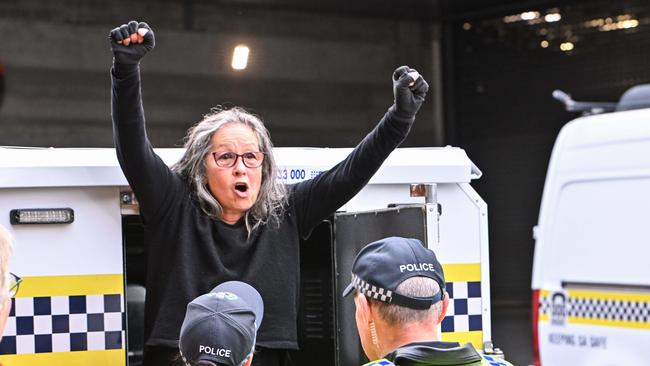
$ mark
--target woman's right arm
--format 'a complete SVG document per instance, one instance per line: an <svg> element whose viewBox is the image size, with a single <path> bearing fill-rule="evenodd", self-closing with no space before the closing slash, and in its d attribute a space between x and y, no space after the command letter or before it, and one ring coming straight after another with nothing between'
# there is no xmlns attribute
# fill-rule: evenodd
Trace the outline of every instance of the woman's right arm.
<svg viewBox="0 0 650 366"><path fill-rule="evenodd" d="M176 177L167 166L154 152L146 134L145 121L140 84L139 63L143 56L155 46L155 40L153 32L146 23L138 23L134 21L112 30L109 36L114 57L111 71L112 87L112 115L114 139L118 160L123 171L140 204L141 209L145 219L152 220L168 202L170 189Z"/></svg>

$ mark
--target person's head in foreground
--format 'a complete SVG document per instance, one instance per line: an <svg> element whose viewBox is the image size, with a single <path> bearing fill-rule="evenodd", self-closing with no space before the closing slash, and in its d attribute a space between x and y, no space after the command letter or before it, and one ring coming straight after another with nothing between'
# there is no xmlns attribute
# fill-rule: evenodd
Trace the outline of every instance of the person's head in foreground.
<svg viewBox="0 0 650 366"><path fill-rule="evenodd" d="M199 296L188 304L184 321L181 328L179 346L182 358L187 365L216 366L249 366L252 360L257 330L261 324L263 318L264 306L260 294L252 287L245 283L237 281L231 281L220 284L209 293Z"/></svg>
<svg viewBox="0 0 650 366"><path fill-rule="evenodd" d="M355 315L358 331L363 349L367 357L371 360L379 359L399 347L413 342L436 341L440 340L438 326L444 317L448 304L448 296L444 290L445 282L442 268L433 251L426 249L419 240L397 237L389 237L366 245L358 254L353 264L352 273L352 281L342 294L346 296L354 291Z"/></svg>
<svg viewBox="0 0 650 366"><path fill-rule="evenodd" d="M14 276L9 272L9 258L11 257L13 250L13 244L12 239L8 231L4 227L0 225L0 340L2 337L11 307L11 299L14 295L13 291L17 289L18 282Z"/></svg>

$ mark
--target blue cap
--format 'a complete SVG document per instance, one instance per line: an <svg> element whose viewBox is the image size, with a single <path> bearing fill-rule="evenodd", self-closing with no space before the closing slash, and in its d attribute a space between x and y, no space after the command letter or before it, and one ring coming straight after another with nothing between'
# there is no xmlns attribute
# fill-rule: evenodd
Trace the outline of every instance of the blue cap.
<svg viewBox="0 0 650 366"><path fill-rule="evenodd" d="M362 248L355 259L352 268L352 281L343 292L343 296L347 296L355 289L370 298L385 302L410 308L423 310L428 309L443 298L445 283L443 270L433 251L425 248L421 241L416 239L397 237L389 237L371 243ZM441 290L431 297L413 297L400 294L396 292L396 288L405 280L417 276L430 277L438 283Z"/></svg>
<svg viewBox="0 0 650 366"><path fill-rule="evenodd" d="M201 360L211 361L220 364L236 366L242 363L252 351L255 343L256 333L263 319L264 306L260 294L252 287L245 283L237 281L231 281L220 284L209 293L199 296L188 304L184 321L181 327L179 346L182 356L187 362L192 364Z"/></svg>

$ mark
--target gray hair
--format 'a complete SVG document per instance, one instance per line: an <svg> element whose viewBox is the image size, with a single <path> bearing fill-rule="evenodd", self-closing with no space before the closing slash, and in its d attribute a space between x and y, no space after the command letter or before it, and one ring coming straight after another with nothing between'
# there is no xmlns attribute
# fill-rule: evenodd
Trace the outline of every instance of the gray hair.
<svg viewBox="0 0 650 366"><path fill-rule="evenodd" d="M413 309L372 299L370 300L377 305L379 316L391 326L403 326L412 323L430 321L434 318L438 320L442 311L442 300L436 303L426 310L421 310ZM395 292L404 295L412 297L428 297L433 296L440 291L440 287L436 281L430 278L421 276L417 276L406 279L398 285Z"/></svg>
<svg viewBox="0 0 650 366"><path fill-rule="evenodd" d="M9 259L13 252L13 240L9 232L0 224L0 293L0 300L4 301L8 298L9 294L10 275L9 272Z"/></svg>
<svg viewBox="0 0 650 366"><path fill-rule="evenodd" d="M221 218L223 210L221 205L211 193L207 185L205 158L212 150L211 139L215 133L228 124L238 123L250 127L254 132L257 138L260 150L265 156L262 167L262 181L259 194L255 203L245 214L245 223L249 234L259 226L274 220L279 223L279 221L287 202L285 185L277 180L278 170L272 151L273 147L269 133L260 118L239 107L224 110L216 107L200 121L188 130L184 146L186 150L180 161L172 166L172 170L186 178L197 198L203 211L209 216L217 219Z"/></svg>

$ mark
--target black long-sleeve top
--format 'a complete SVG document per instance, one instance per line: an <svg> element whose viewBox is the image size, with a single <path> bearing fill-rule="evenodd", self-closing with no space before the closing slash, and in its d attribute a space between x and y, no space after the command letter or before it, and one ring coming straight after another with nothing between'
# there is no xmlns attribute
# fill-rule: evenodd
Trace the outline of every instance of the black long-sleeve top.
<svg viewBox="0 0 650 366"><path fill-rule="evenodd" d="M257 289L263 298L265 306L264 321L258 333L257 344L271 348L297 349L297 319L299 280L299 239L308 237L312 229L355 195L368 181L387 157L406 137L412 121L398 118L390 109L376 126L344 160L331 169L312 179L288 186L288 205L282 216L279 225L269 224L259 227L248 235L243 219L232 225L210 217L203 212L188 183L182 176L172 171L154 152L146 134L138 66L112 68L112 114L115 144L119 163L138 200L145 227L145 242L147 265L145 316L145 339L147 345L177 347L180 329L188 302L200 295L208 292L221 282L232 280L244 281Z"/></svg>

